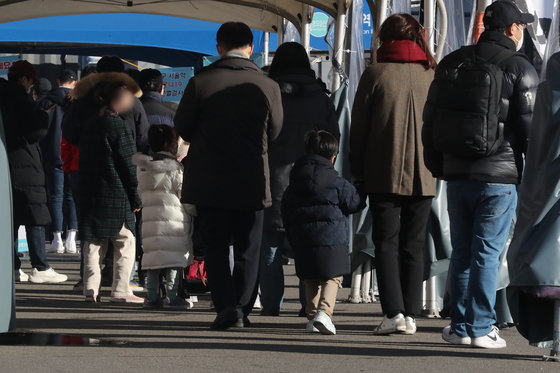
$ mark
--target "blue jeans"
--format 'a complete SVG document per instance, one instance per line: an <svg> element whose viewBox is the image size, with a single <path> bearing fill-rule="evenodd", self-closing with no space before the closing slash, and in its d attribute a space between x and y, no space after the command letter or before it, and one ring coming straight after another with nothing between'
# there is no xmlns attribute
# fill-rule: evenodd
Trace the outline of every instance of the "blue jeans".
<svg viewBox="0 0 560 373"><path fill-rule="evenodd" d="M66 222L69 230L78 230L78 221L71 186L70 175L65 174L61 167L50 167L45 169L46 182L46 186L48 197L48 205L52 220L52 228L53 232L63 232L63 222L65 216Z"/></svg>
<svg viewBox="0 0 560 373"><path fill-rule="evenodd" d="M45 226L25 226L30 260L32 267L40 271L46 270L50 268L46 255L45 246ZM15 232L16 241L15 246L14 266L16 271L21 268L21 262L18 255L17 232L17 226Z"/></svg>
<svg viewBox="0 0 560 373"><path fill-rule="evenodd" d="M448 185L448 210L450 217L450 230L453 249L449 273L451 301L451 327L460 336L480 337L489 333L496 320L496 315L494 310L498 277L499 258L506 245L517 203L517 193L516 186L511 184L486 183L475 181L450 181Z"/></svg>
<svg viewBox="0 0 560 373"><path fill-rule="evenodd" d="M264 232L261 247L260 274L260 287L261 293L260 298L263 309L268 311L279 312L282 306L284 291L283 253L283 245L285 237L285 233L281 232Z"/></svg>

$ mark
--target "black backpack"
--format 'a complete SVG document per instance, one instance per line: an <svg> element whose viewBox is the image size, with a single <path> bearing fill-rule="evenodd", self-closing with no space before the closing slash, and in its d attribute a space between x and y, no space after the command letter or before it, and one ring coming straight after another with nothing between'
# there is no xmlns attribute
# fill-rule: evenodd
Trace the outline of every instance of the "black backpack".
<svg viewBox="0 0 560 373"><path fill-rule="evenodd" d="M504 123L500 122L500 103L502 96L503 71L497 65L503 61L515 55L514 51L504 49L487 61L476 54L476 46L461 47L462 63L453 69L446 69L440 76L436 76L436 82L438 90L434 125L433 138L435 149L443 153L464 158L483 158L494 154L502 144L504 136Z"/></svg>

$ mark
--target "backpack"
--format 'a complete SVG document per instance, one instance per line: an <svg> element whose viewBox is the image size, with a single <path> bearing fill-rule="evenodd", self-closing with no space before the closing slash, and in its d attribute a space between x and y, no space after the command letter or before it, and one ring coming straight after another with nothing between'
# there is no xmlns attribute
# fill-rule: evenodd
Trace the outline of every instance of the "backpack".
<svg viewBox="0 0 560 373"><path fill-rule="evenodd" d="M209 291L207 283L207 277L204 260L201 258L195 258L193 264L186 268L185 273L186 287L189 293L205 293Z"/></svg>
<svg viewBox="0 0 560 373"><path fill-rule="evenodd" d="M505 49L496 54L493 58L486 60L477 55L475 46L461 47L462 63L453 69L448 69L435 78L438 90L433 136L434 145L435 149L443 153L464 158L483 158L495 154L503 142L504 136L504 123L500 121L500 105L502 96L503 72L497 65L518 53Z"/></svg>

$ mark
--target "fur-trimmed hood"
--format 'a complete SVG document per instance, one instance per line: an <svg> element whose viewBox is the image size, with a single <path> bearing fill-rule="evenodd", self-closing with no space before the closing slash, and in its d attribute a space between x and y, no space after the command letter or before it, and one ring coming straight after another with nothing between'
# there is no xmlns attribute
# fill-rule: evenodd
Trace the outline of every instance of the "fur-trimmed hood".
<svg viewBox="0 0 560 373"><path fill-rule="evenodd" d="M85 97L90 92L99 85L110 82L120 81L138 98L142 96L142 92L139 86L134 79L132 79L127 73L109 72L104 73L97 73L91 74L79 81L72 93L73 99L80 99Z"/></svg>
<svg viewBox="0 0 560 373"><path fill-rule="evenodd" d="M177 160L170 157L165 157L161 159L154 159L154 157L146 155L142 153L135 153L132 158L133 163L140 168L151 172L158 173L168 172L173 171L182 170L183 166ZM163 153L165 156L170 155L170 153Z"/></svg>

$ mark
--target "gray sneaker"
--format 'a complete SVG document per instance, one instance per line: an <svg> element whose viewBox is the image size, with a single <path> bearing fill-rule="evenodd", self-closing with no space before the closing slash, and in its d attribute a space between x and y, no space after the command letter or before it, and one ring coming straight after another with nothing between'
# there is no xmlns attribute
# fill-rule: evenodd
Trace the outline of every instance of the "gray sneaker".
<svg viewBox="0 0 560 373"><path fill-rule="evenodd" d="M450 325L448 325L443 329L442 334L442 339L447 342L451 344L458 345L471 345L471 338L467 336L463 337L455 333L453 329L452 329Z"/></svg>

